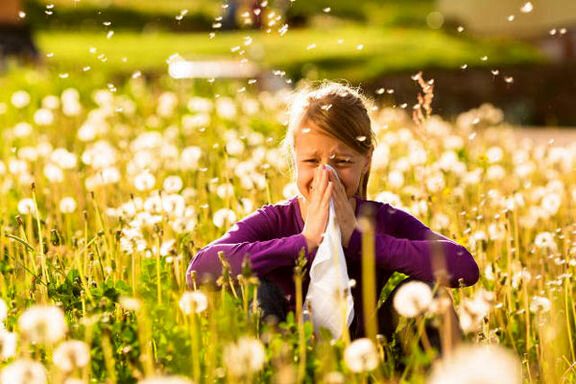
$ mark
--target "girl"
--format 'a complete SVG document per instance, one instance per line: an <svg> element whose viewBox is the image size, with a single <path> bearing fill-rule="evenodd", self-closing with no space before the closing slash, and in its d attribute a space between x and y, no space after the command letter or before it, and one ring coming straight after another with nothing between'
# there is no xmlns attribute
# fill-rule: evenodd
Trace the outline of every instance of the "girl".
<svg viewBox="0 0 576 384"><path fill-rule="evenodd" d="M283 321L288 312L295 309L293 269L302 249L310 267L325 230L329 214L329 201L333 199L336 216L341 232L342 243L349 277L358 283L351 291L358 309L362 304L361 279L361 234L356 223L360 212L370 211L375 221L375 256L377 293L381 291L393 272L398 271L412 278L428 282L435 281L431 260L432 251L439 247L443 251L447 285L454 287L473 285L479 278L478 267L468 249L433 231L410 214L385 203L367 200L366 193L375 138L364 98L355 90L337 83L325 83L315 89L306 89L298 94L290 112L290 119L284 143L289 152L297 183L299 194L288 200L272 205L266 205L238 222L223 236L201 249L190 263L187 273L188 284L191 285L190 272L195 270L200 281L209 278L216 279L221 273L221 264L216 254L222 250L230 264L233 277L240 273L244 255L248 254L254 271L261 281L257 298L265 316L272 315ZM380 330L389 336L395 329L390 296L378 312ZM357 309L350 331L353 338L362 337L364 332L363 310ZM337 177L325 168L326 163L337 171ZM309 280L304 280L303 287L307 289Z"/></svg>

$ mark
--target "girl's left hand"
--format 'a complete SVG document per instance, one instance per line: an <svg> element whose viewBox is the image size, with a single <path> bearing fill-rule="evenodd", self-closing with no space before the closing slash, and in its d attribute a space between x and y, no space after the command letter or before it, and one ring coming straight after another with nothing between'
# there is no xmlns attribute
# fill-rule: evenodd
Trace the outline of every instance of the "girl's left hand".
<svg viewBox="0 0 576 384"><path fill-rule="evenodd" d="M331 180L334 186L332 196L334 199L334 206L337 220L340 226L342 242L342 245L347 248L352 234L357 223L353 206L354 198L348 198L344 187L340 180L333 174L333 171L329 171L330 180Z"/></svg>

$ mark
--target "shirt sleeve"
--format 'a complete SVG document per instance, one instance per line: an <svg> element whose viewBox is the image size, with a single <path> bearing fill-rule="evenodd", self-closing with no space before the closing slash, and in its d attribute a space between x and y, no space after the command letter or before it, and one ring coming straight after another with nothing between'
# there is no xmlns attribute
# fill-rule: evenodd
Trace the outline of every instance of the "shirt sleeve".
<svg viewBox="0 0 576 384"><path fill-rule="evenodd" d="M376 215L376 220L381 224L383 220L386 225L377 227L383 228L387 225L390 229L387 234L380 230L375 233L375 247L376 267L399 272L423 281L436 281L434 270L447 273L448 285L452 287L467 286L475 284L479 277L478 265L468 250L452 240L433 231L409 213L385 204L381 206ZM362 250L362 234L358 229L354 229L345 253L355 261L360 261Z"/></svg>
<svg viewBox="0 0 576 384"><path fill-rule="evenodd" d="M257 276L262 276L279 267L295 265L297 258L303 248L308 261L312 255L309 253L305 237L300 233L285 237L273 238L272 234L278 231L276 220L270 217L270 206L265 206L234 224L227 233L198 251L189 264L186 275L188 286L192 287L191 272L196 270L198 281L219 278L222 269L222 265L218 256L218 252L222 251L231 268L231 273L234 277L241 273L244 256L248 254L252 269Z"/></svg>

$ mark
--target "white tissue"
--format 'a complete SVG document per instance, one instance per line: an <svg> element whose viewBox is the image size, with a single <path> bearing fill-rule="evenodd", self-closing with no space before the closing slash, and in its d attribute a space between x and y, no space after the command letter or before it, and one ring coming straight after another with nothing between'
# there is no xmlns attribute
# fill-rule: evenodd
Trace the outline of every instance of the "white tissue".
<svg viewBox="0 0 576 384"><path fill-rule="evenodd" d="M321 327L330 330L334 339L340 338L343 331L343 315L345 310L345 318L346 326L350 326L354 316L354 303L349 287L349 281L343 248L341 242L341 231L336 219L333 198L330 202L328 223L322 240L310 269L310 283L308 289L307 299L311 307L311 318L317 335ZM338 177L332 166L325 165L331 171Z"/></svg>

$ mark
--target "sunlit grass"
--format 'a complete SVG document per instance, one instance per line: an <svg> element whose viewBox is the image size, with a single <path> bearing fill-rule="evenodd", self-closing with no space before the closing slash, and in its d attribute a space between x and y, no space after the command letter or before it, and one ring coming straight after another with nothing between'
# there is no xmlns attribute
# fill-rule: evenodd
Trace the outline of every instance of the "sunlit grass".
<svg viewBox="0 0 576 384"><path fill-rule="evenodd" d="M402 371L394 370L398 340L348 345L345 340L332 343L314 338L312 325L297 314L280 326L261 322L253 298L259 285L246 264L242 276L232 276L225 264L218 290L194 280L195 294L191 294L185 283L185 268L198 249L222 235L236 221L264 205L290 198L296 191L290 171L278 147L284 131L285 95L238 90L243 83L219 81L192 86L162 77L149 84L141 76L113 85L76 82L73 74L63 80L54 72L21 71L3 79L0 106L0 298L0 318L6 329L0 329L0 366L9 379L22 372L46 372L55 384L73 377L100 382L134 382L157 375L182 375L200 382L363 382L373 379L394 383L423 383L429 375L434 353L418 347L418 331L425 322L442 321L442 311L402 320L401 325L409 353ZM468 247L481 267L481 279L474 287L452 290L468 350L463 356L455 351L458 364L448 365L433 375L441 384L443 375L464 379L470 376L492 383L521 373L523 383L575 382L574 361L576 247L574 243L576 215L576 149L573 145L539 144L515 140L500 111L488 105L461 115L451 123L434 116L417 128L403 109L380 106L373 114L378 143L373 161L368 197L407 210L435 230ZM90 363L79 359L71 370L61 348L80 358L86 356L83 345L90 349ZM11 365L22 357L35 360L39 365ZM79 340L86 344L61 344L61 340ZM301 264L294 277L301 282Z"/></svg>
<svg viewBox="0 0 576 384"><path fill-rule="evenodd" d="M481 40L421 29L402 29L351 26L323 29L289 30L283 37L275 30L270 34L252 31L218 32L212 40L207 33L190 34L117 32L109 39L105 31L98 33L77 33L41 32L38 37L39 44L44 53L53 53L53 57L46 58L46 63L54 66L61 71L80 72L86 67L99 72L128 74L137 70L149 72L162 72L166 70L166 60L176 52L190 61L221 58L249 59L265 68L283 70L293 77L312 76L348 79L354 81L368 80L383 74L396 71L412 71L423 68L437 68L458 69L463 65L493 68L503 66L533 63L544 60L535 49L522 43L507 41ZM247 35L253 38L251 45L245 45ZM239 55L240 49L245 51L245 55ZM482 56L489 56L487 61L482 60ZM233 47L240 47L233 53ZM91 54L90 48L95 48Z"/></svg>

